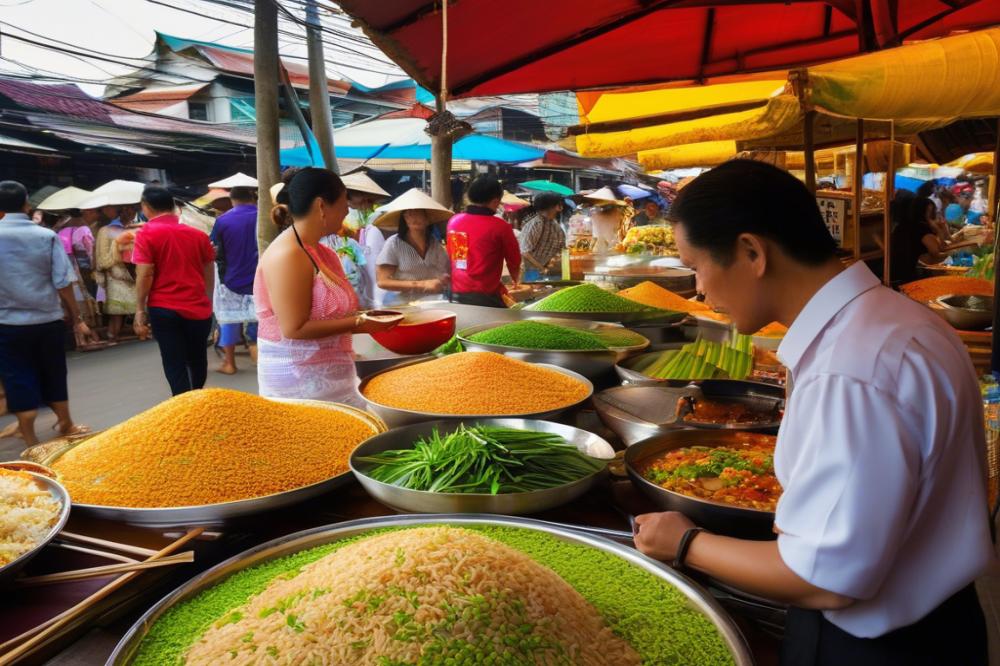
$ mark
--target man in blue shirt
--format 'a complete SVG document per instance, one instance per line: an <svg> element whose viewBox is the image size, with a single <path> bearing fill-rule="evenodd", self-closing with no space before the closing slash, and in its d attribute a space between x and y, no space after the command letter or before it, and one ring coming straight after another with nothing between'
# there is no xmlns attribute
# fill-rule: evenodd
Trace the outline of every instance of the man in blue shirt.
<svg viewBox="0 0 1000 666"><path fill-rule="evenodd" d="M73 424L68 405L67 372L64 342L65 329L63 305L69 313L75 332L85 337L95 337L79 314L72 284L77 277L56 233L33 223L28 216L27 191L21 183L3 180L0 184L0 337L0 378L7 394L8 408L16 416L20 433L29 447L38 443L34 428L38 407L49 405L57 417L58 430L63 436L87 432L86 427Z"/></svg>
<svg viewBox="0 0 1000 666"><path fill-rule="evenodd" d="M253 286L258 260L256 224L257 212L256 198L253 188L237 186L231 189L229 197L234 207L217 218L210 237L215 247L219 278L216 283L213 301L213 310L220 327L219 345L224 353L224 361L217 370L224 374L234 374L237 370L235 362L235 346L241 340L244 323L246 326L246 338L249 343L252 357L256 355L257 322L253 294Z"/></svg>

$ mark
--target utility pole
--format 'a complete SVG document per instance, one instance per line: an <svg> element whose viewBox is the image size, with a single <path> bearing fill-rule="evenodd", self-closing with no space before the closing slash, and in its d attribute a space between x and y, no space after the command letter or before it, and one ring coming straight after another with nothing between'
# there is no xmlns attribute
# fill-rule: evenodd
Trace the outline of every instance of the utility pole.
<svg viewBox="0 0 1000 666"><path fill-rule="evenodd" d="M309 73L309 99L313 133L318 143L326 167L338 174L339 170L335 157L331 111L325 66L324 51L322 39L321 24L315 0L306 0L307 46Z"/></svg>
<svg viewBox="0 0 1000 666"><path fill-rule="evenodd" d="M277 6L275 0L262 0L254 4L254 77L257 147L256 157L259 194L257 229L258 248L261 255L279 231L270 218L271 209L270 188L280 180L279 143L279 82L278 25Z"/></svg>

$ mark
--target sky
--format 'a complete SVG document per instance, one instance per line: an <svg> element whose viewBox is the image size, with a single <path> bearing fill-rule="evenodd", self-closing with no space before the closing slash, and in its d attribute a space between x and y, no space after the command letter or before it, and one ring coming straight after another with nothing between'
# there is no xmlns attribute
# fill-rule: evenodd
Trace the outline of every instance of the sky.
<svg viewBox="0 0 1000 666"><path fill-rule="evenodd" d="M104 91L101 82L134 69L129 65L151 53L155 30L180 37L217 42L226 45L253 48L252 15L205 0L0 0L0 72L21 75L31 73L73 79L90 95L99 95ZM405 77L404 73L367 41L362 32L350 27L348 18L320 10L325 27L353 33L354 38L365 41L365 47L349 39L324 38L344 45L356 54L326 48L327 75L345 77L369 86L375 86ZM286 56L306 56L305 40L279 34L279 51ZM279 27L301 37L305 34L302 26L290 20L282 20ZM285 6L300 18L304 16L297 0L281 0ZM16 36L47 44L48 49L19 41ZM83 55L55 52L54 47L87 52ZM328 0L320 0L320 6L333 6ZM197 16L189 12L204 14L218 19Z"/></svg>

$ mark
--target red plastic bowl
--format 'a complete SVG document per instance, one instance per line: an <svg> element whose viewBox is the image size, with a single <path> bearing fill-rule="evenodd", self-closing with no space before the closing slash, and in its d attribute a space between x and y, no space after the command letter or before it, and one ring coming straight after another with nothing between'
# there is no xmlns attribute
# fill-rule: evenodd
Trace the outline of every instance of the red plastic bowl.
<svg viewBox="0 0 1000 666"><path fill-rule="evenodd" d="M386 331L370 334L380 345L398 354L409 355L425 354L445 343L454 336L456 328L456 314L446 310L427 310L409 314L395 327Z"/></svg>

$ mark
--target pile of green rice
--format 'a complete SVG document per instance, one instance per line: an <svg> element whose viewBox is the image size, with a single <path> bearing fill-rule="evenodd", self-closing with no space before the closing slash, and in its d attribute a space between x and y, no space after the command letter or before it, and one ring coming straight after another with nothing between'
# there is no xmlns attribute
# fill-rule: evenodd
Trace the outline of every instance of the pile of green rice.
<svg viewBox="0 0 1000 666"><path fill-rule="evenodd" d="M532 530L500 526L426 527L381 530L315 548L243 570L168 611L151 627L132 662L138 665L228 663L315 663L320 653L324 662L397 666L425 664L631 664L716 666L734 663L725 642L712 623L669 584L616 556ZM344 562L332 558L343 548Z"/></svg>

